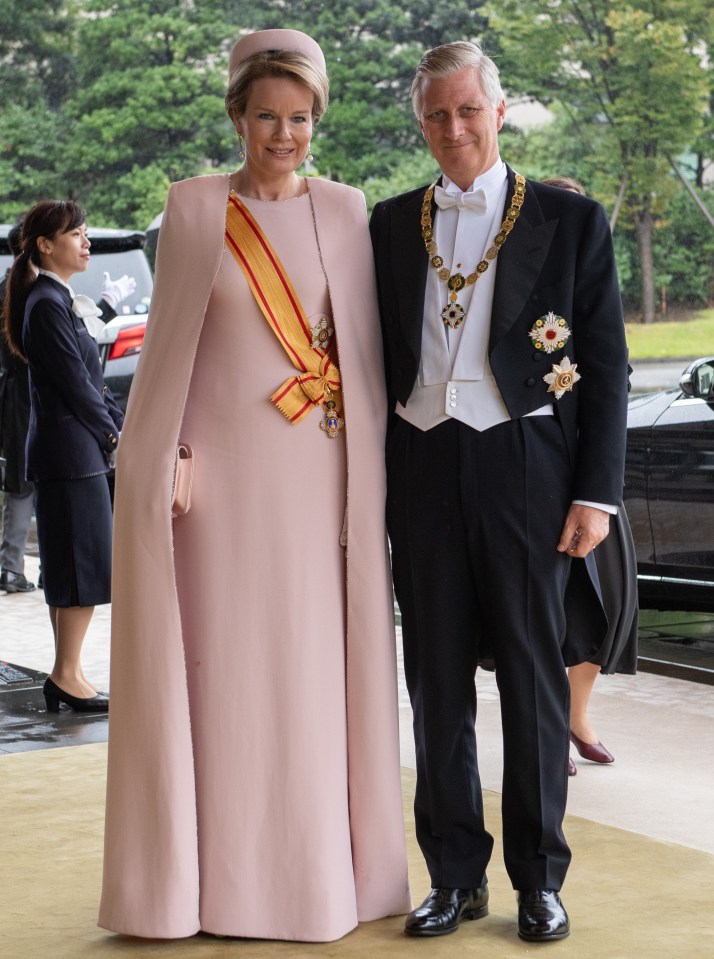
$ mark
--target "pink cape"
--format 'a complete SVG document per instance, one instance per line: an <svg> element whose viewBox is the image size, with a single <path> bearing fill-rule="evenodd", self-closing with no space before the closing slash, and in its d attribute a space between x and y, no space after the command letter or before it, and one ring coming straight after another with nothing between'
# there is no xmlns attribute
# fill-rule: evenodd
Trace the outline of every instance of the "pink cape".
<svg viewBox="0 0 714 959"><path fill-rule="evenodd" d="M172 471L196 351L211 290L222 260L228 175L212 175L172 185L159 243L156 284L146 336L118 452L115 506L109 755L103 891L99 919L101 927L131 935L170 938L190 936L201 930L194 769L182 632L175 578L171 510ZM349 810L358 920L368 920L406 912L410 907L401 798L393 602L384 522L385 476L383 447L386 418L383 365L372 260L364 201L359 191L328 181L309 181L338 336L348 427L346 675ZM324 939L338 938L350 929L325 929ZM198 557L195 563L212 562L212 556Z"/></svg>

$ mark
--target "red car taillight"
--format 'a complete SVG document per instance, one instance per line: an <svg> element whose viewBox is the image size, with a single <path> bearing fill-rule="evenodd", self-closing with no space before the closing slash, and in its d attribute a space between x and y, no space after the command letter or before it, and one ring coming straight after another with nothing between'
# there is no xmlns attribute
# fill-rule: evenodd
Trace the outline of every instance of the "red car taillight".
<svg viewBox="0 0 714 959"><path fill-rule="evenodd" d="M146 326L143 324L136 326L132 326L124 328L120 331L115 342L111 344L107 359L111 360L140 353L145 333Z"/></svg>

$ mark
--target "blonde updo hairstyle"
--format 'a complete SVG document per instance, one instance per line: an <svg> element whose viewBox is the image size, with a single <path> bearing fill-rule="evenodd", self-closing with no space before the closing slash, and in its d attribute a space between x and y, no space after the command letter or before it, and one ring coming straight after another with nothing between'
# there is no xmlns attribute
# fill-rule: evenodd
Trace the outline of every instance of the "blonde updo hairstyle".
<svg viewBox="0 0 714 959"><path fill-rule="evenodd" d="M314 124L318 123L327 109L329 97L329 82L327 76L322 72L311 58L299 52L287 50L266 50L252 55L241 61L233 71L230 78L225 100L226 111L234 125L239 118L244 115L252 84L257 80L268 78L288 78L303 84L314 94L312 117Z"/></svg>

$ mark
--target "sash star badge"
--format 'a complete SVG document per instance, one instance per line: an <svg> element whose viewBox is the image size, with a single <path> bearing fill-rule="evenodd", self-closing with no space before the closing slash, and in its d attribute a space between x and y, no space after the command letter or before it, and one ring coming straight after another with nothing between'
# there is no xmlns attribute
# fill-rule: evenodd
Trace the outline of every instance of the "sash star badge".
<svg viewBox="0 0 714 959"><path fill-rule="evenodd" d="M323 316L319 320L311 329L311 345L313 349L321 349L326 352L329 349L334 330L327 317Z"/></svg>
<svg viewBox="0 0 714 959"><path fill-rule="evenodd" d="M548 393L553 392L558 400L562 397L565 392L572 391L575 383L581 379L581 375L577 372L577 364L572 364L569 358L565 355L559 364L553 364L552 371L543 377L544 381L548 384Z"/></svg>
<svg viewBox="0 0 714 959"><path fill-rule="evenodd" d="M529 333L535 348L549 354L564 347L571 334L570 330L565 319L551 311L535 321Z"/></svg>

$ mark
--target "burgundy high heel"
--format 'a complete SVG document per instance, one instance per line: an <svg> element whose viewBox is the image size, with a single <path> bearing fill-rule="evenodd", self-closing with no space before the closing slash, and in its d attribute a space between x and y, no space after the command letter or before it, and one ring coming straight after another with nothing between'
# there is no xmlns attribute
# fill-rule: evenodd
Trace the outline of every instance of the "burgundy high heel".
<svg viewBox="0 0 714 959"><path fill-rule="evenodd" d="M585 743L570 730L570 740L576 748L582 758L596 763L607 764L614 762L614 756L605 748L601 742L594 744Z"/></svg>

